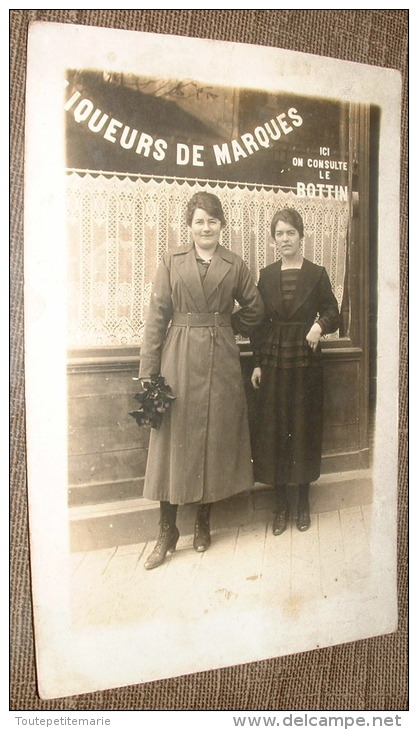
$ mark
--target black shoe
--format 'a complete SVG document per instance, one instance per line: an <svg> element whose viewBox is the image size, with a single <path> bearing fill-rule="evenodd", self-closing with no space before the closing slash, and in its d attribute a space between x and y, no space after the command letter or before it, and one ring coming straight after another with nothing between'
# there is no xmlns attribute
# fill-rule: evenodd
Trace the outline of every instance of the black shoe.
<svg viewBox="0 0 418 730"><path fill-rule="evenodd" d="M289 509L287 505L277 511L274 518L273 523L273 535L278 536L282 534L286 530L287 524L289 517Z"/></svg>
<svg viewBox="0 0 418 730"><path fill-rule="evenodd" d="M172 526L162 525L155 547L147 559L144 565L146 570L150 570L160 566L164 561L167 553L174 553L179 537L179 531L176 525Z"/></svg>
<svg viewBox="0 0 418 730"><path fill-rule="evenodd" d="M211 503L199 505L195 524L193 546L197 552L204 552L211 546L210 525L210 515Z"/></svg>
<svg viewBox="0 0 418 730"><path fill-rule="evenodd" d="M296 524L299 531L303 532L308 530L311 524L309 502L305 502L298 505L297 518Z"/></svg>

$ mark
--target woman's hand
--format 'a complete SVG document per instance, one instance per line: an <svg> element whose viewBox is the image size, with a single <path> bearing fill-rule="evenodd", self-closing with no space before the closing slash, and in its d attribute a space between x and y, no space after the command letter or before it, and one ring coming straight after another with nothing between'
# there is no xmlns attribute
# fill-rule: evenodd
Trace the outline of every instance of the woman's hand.
<svg viewBox="0 0 418 730"><path fill-rule="evenodd" d="M251 382L254 388L257 389L259 388L261 380L261 369L260 367L256 367L253 371L251 378Z"/></svg>
<svg viewBox="0 0 418 730"><path fill-rule="evenodd" d="M314 323L306 336L307 343L314 353L316 350L319 342L322 335L322 328L318 323Z"/></svg>

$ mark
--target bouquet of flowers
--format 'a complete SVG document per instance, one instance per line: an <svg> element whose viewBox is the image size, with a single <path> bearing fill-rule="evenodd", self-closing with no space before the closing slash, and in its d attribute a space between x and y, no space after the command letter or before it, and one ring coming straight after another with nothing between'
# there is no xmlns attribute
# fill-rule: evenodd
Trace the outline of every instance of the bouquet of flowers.
<svg viewBox="0 0 418 730"><path fill-rule="evenodd" d="M144 381L142 384L142 391L138 393L134 396L139 403L139 408L129 413L136 421L139 427L154 428L158 429L161 425L163 414L169 409L176 398L173 395L171 389L165 382L163 376L160 375L152 377L150 381Z"/></svg>

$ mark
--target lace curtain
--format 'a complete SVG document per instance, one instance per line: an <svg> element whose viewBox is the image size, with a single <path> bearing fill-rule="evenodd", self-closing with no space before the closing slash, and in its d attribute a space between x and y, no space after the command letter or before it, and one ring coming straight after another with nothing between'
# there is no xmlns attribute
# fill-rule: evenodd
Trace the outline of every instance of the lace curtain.
<svg viewBox="0 0 418 730"><path fill-rule="evenodd" d="M214 193L221 199L228 225L221 233L221 243L241 256L249 267L256 282L261 268L278 258L270 236L270 220L279 207L292 206L302 214L305 228L304 254L307 258L326 267L338 302L342 302L345 271L348 216L348 202L331 199L299 198L293 191L223 183L206 184L180 180L148 179L72 172L67 175L67 209L69 252L69 289L68 346L72 349L113 346L140 346L156 266L168 247L185 244L189 241L189 230L184 222L187 202L194 192L205 189Z"/></svg>

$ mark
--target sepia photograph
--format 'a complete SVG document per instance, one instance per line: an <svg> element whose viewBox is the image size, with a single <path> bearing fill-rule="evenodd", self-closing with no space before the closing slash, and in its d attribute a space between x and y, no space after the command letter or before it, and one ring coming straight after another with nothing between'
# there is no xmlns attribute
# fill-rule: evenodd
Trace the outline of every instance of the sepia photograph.
<svg viewBox="0 0 418 730"><path fill-rule="evenodd" d="M304 652L397 631L396 551L398 350L399 167L401 78L397 71L260 46L38 21L29 27L26 111L25 215L25 357L30 545L38 689L41 699L65 697Z"/></svg>

